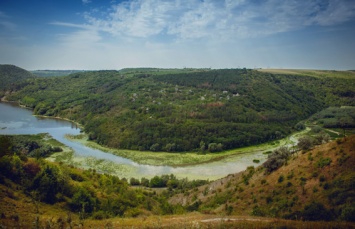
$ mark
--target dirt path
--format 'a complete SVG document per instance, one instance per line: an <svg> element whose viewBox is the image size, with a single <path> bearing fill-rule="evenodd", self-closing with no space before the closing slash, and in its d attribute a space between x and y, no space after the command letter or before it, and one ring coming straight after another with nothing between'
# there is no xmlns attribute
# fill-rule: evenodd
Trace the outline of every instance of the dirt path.
<svg viewBox="0 0 355 229"><path fill-rule="evenodd" d="M269 219L255 218L245 217L241 218L240 217L236 218L215 218L200 220L200 222L204 223L217 222L221 222L240 221L246 221L263 222L270 222L274 221Z"/></svg>

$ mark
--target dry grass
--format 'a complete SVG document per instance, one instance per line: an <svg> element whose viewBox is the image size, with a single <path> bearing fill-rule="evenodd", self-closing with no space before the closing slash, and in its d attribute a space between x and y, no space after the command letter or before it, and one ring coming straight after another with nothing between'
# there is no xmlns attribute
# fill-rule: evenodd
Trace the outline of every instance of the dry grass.
<svg viewBox="0 0 355 229"><path fill-rule="evenodd" d="M326 183L330 183L336 179L342 179L355 176L355 136L350 136L344 142L334 141L324 145L318 146L307 152L299 152L291 157L286 165L280 168L269 175L265 173L262 167L254 169L253 176L245 183L245 178L251 169L242 173L234 174L201 187L196 191L191 191L186 194L180 194L175 196L170 199L170 203L177 204L190 205L199 199L202 203L201 210L206 213L221 214L227 214L227 207L232 207L232 211L228 214L248 216L252 214L255 207L258 207L265 216L282 216L295 211L302 211L306 205L312 203L313 201L321 203L328 209L332 208L328 198L328 191L323 187ZM318 164L328 157L332 162L328 165L322 167ZM345 162L341 162L343 158L347 158ZM280 183L280 177L284 178Z"/></svg>

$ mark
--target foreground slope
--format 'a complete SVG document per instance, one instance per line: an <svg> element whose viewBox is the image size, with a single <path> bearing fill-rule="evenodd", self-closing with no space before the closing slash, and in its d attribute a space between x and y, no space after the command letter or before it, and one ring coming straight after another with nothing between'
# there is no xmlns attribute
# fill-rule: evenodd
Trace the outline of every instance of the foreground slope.
<svg viewBox="0 0 355 229"><path fill-rule="evenodd" d="M48 139L35 143L39 136L20 136L14 137L0 136L0 227L5 228L146 228L355 228L354 223L340 221L354 221L354 188L355 136L350 137L319 146L312 150L295 154L288 160L287 164L270 174L266 174L263 168L250 168L242 173L232 175L204 186L184 190L184 193L171 197L168 205L166 197L178 190L147 189L141 187L133 188L128 186L127 182L116 177L97 173L93 170L84 171L58 164L48 163L43 160L26 157L26 152L32 148L31 152L40 158L39 152L48 151ZM334 220L331 222L304 222L299 219L310 220ZM298 221L285 221L279 217L295 219Z"/></svg>
<svg viewBox="0 0 355 229"><path fill-rule="evenodd" d="M121 71L101 71L77 73L62 77L38 78L28 81L26 87L5 97L9 100L18 102L22 105L32 108L37 115L56 116L70 119L81 123L91 139L100 144L115 148L141 150L179 152L183 151L214 152L257 144L281 138L302 127L298 122L329 106L355 105L355 79L341 79L334 77L320 78L322 77L288 75L264 73L248 69L228 69L216 70L202 69L196 70L126 69Z"/></svg>
<svg viewBox="0 0 355 229"><path fill-rule="evenodd" d="M286 164L275 171L268 174L262 166L256 168L250 167L245 172L234 174L183 194L176 195L170 199L170 203L183 205L205 213L236 215L248 215L313 220L342 220L355 221L355 167L355 135L318 146L311 150L298 152L289 158Z"/></svg>

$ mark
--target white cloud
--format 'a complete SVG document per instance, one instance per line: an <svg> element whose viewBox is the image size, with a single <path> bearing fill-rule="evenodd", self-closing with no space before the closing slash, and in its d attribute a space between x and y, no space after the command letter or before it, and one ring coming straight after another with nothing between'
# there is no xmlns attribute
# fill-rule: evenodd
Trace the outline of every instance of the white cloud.
<svg viewBox="0 0 355 229"><path fill-rule="evenodd" d="M266 0L258 3L242 0L226 0L223 2L219 0L207 0L203 1L197 0L132 0L113 5L106 18L95 17L89 13L86 16L89 24L97 29L108 33L115 36L140 37L145 38L160 35L172 35L179 39L210 38L218 39L225 38L232 39L271 34L299 29L311 25L332 25L349 20L355 16L355 5L350 1L327 0L299 1Z"/></svg>
<svg viewBox="0 0 355 229"><path fill-rule="evenodd" d="M110 8L104 11L98 8L83 14L86 22L82 24L55 21L49 24L71 28L69 33L57 35L56 45L36 47L25 53L36 53L36 58L29 58L30 64L39 68L50 68L105 69L146 66L153 67L250 67L259 66L263 67L272 66L281 67L286 65L288 60L285 56L291 52L287 44L283 46L276 41L271 41L275 47L267 46L271 44L262 43L262 38L268 35L297 30L313 25L323 26L334 25L353 19L355 14L351 1L322 0L300 1L262 0L256 5L255 1L239 0L130 0L112 4ZM302 58L291 60L307 63ZM293 52L303 48L292 48ZM328 57L333 55L323 55Z"/></svg>
<svg viewBox="0 0 355 229"><path fill-rule="evenodd" d="M85 4L91 3L91 0L82 0L82 3Z"/></svg>

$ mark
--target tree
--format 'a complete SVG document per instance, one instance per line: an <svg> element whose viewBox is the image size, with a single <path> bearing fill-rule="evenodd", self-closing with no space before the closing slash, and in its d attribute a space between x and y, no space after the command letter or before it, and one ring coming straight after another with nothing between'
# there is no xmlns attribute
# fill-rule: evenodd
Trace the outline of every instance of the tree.
<svg viewBox="0 0 355 229"><path fill-rule="evenodd" d="M222 151L223 147L223 146L220 142L219 144L215 143L210 143L208 146L208 151L211 152L218 152Z"/></svg>
<svg viewBox="0 0 355 229"><path fill-rule="evenodd" d="M286 164L287 160L291 154L290 150L286 147L281 147L273 151L273 153L269 154L268 158L266 162L265 161L263 165L266 169L266 172L269 173L277 169L283 165Z"/></svg>
<svg viewBox="0 0 355 229"><path fill-rule="evenodd" d="M130 177L130 183L132 186L136 186L140 185L140 181L137 179L132 177L131 179Z"/></svg>
<svg viewBox="0 0 355 229"><path fill-rule="evenodd" d="M11 145L12 147L11 138L8 136L0 136L0 157L4 156L5 155L10 155L11 153Z"/></svg>
<svg viewBox="0 0 355 229"><path fill-rule="evenodd" d="M161 150L159 143L157 143L153 144L150 148L150 150L155 152Z"/></svg>
<svg viewBox="0 0 355 229"><path fill-rule="evenodd" d="M327 143L330 139L330 138L329 134L325 133L322 133L317 135L316 134L314 142L319 145L325 143Z"/></svg>
<svg viewBox="0 0 355 229"><path fill-rule="evenodd" d="M302 150L309 150L313 145L313 139L309 137L303 137L299 139L297 146Z"/></svg>
<svg viewBox="0 0 355 229"><path fill-rule="evenodd" d="M92 213L94 210L96 202L95 198L93 197L87 189L80 187L79 188L72 198L70 205L73 211L80 212L85 215L87 213Z"/></svg>
<svg viewBox="0 0 355 229"><path fill-rule="evenodd" d="M59 192L63 191L64 187L64 183L66 183L66 182L61 175L59 170L60 169L55 166L49 165L45 165L45 166L40 173L38 173L34 179L31 189L33 190L37 190L38 191L40 196L39 196L42 201L52 204L56 202L57 201L56 194Z"/></svg>
<svg viewBox="0 0 355 229"><path fill-rule="evenodd" d="M206 149L206 145L204 141L201 141L200 144L200 148L201 152L204 152Z"/></svg>
<svg viewBox="0 0 355 229"><path fill-rule="evenodd" d="M141 177L141 185L147 187L149 187L149 182L150 184L149 179L143 177L142 179Z"/></svg>
<svg viewBox="0 0 355 229"><path fill-rule="evenodd" d="M166 184L162 178L158 176L154 176L150 181L150 185L148 186L153 187L165 187L166 185Z"/></svg>
<svg viewBox="0 0 355 229"><path fill-rule="evenodd" d="M305 220L314 221L328 221L332 220L332 216L329 210L326 209L323 204L315 202L312 202L312 203L305 206L302 214Z"/></svg>

